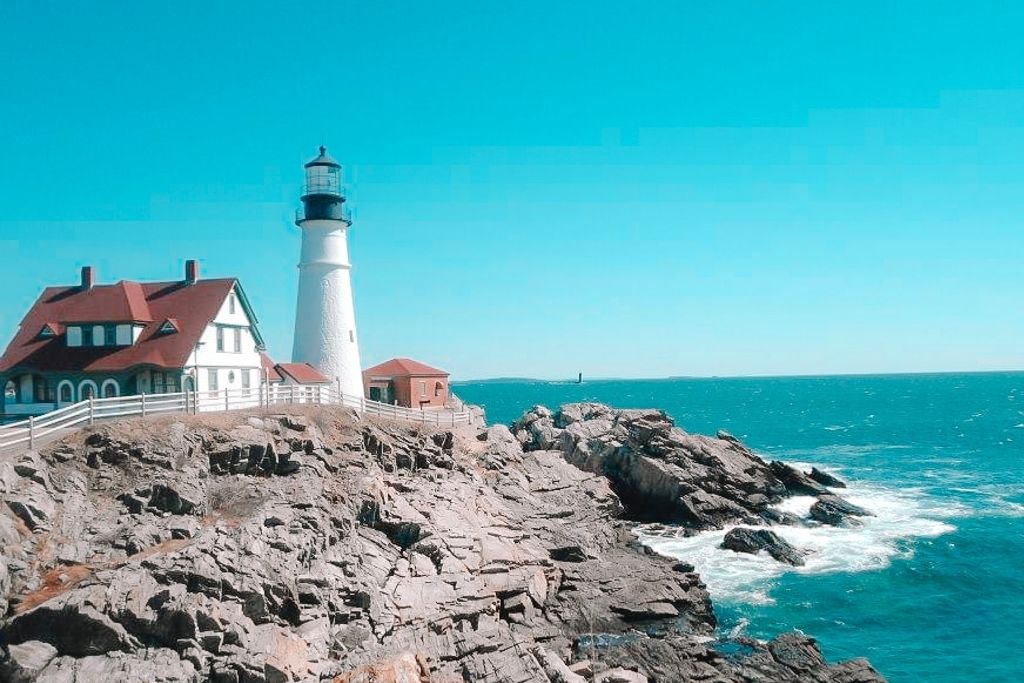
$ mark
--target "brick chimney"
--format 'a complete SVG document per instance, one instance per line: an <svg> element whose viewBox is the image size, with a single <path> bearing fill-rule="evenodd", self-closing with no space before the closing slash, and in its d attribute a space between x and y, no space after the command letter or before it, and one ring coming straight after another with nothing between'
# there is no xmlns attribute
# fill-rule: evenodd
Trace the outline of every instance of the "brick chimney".
<svg viewBox="0 0 1024 683"><path fill-rule="evenodd" d="M185 269L185 282L190 285L196 283L199 278L199 265L197 260L186 260Z"/></svg>
<svg viewBox="0 0 1024 683"><path fill-rule="evenodd" d="M84 290L91 290L95 283L95 272L93 266L84 266L81 270L81 288Z"/></svg>

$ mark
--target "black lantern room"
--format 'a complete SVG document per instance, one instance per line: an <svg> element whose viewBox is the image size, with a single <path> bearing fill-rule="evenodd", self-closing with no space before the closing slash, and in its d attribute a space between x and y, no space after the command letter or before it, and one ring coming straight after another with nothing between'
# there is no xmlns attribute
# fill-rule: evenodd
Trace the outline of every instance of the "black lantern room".
<svg viewBox="0 0 1024 683"><path fill-rule="evenodd" d="M325 147L321 146L317 157L305 164L305 183L301 199L303 206L297 214L296 223L300 225L303 221L322 219L350 222L343 208L345 200L341 184L341 165L328 154Z"/></svg>

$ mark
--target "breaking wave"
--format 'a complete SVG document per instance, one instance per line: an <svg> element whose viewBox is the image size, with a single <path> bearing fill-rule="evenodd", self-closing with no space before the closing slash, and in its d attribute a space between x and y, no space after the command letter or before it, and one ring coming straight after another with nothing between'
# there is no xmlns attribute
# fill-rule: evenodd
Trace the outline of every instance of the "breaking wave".
<svg viewBox="0 0 1024 683"><path fill-rule="evenodd" d="M809 526L773 526L772 530L795 547L806 551L804 567L794 567L776 561L764 552L755 555L732 552L719 547L726 533L733 527L686 536L682 529L660 525L641 525L634 530L642 542L660 554L691 563L702 577L715 601L771 604L772 580L787 572L809 575L836 572L859 572L885 569L896 558L913 557L913 538L934 537L954 531L955 527L944 520L964 514L966 510L950 508L949 501L940 503L916 489L896 491L868 484L852 484L840 493L851 502L874 513L874 517L863 518L863 527L843 528L813 524ZM806 518L815 499L810 496L794 496L781 502L776 508Z"/></svg>

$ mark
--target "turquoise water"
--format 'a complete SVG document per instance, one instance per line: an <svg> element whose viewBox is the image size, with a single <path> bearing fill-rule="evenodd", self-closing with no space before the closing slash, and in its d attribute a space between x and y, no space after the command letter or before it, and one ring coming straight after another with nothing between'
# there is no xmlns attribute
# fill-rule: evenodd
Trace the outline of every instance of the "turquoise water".
<svg viewBox="0 0 1024 683"><path fill-rule="evenodd" d="M859 530L795 529L782 534L794 544L813 550L805 569L787 569L767 558L742 556L716 548L723 532L712 532L689 539L640 534L654 549L695 562L708 584L725 632L767 637L794 627L816 637L830 661L864 655L893 683L1024 681L1024 523L1024 373L996 373L795 378L596 381L582 384L534 382L466 383L454 388L463 399L486 406L490 422L510 422L532 405L594 400L620 407L663 407L687 431L713 433L721 427L739 437L764 457L818 465L848 480L848 497L878 514ZM805 512L810 500L790 499L785 508Z"/></svg>

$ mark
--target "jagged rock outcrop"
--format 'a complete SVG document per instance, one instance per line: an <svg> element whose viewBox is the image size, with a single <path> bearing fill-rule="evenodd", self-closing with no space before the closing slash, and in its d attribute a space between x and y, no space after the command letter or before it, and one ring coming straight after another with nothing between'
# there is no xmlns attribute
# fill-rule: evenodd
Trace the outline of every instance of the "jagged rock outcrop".
<svg viewBox="0 0 1024 683"><path fill-rule="evenodd" d="M584 470L607 476L626 508L627 516L636 520L680 523L694 529L718 529L730 523L761 524L779 523L794 524L800 520L770 507L790 495L832 496L828 488L813 477L779 461L765 462L729 433L720 430L715 438L690 434L676 427L670 417L660 410L616 410L600 403L565 404L556 413L542 406L534 407L513 424L512 431L526 451L558 449L568 461Z"/></svg>
<svg viewBox="0 0 1024 683"><path fill-rule="evenodd" d="M720 655L709 595L691 566L654 555L638 546L623 515L625 500L636 511L633 491L594 463L617 462L629 473L640 458L657 462L634 475L685 497L685 504L663 498L664 510L692 510L694 520L724 520L735 514L760 519L758 510L786 492L769 468L734 441L679 435L658 411L632 411L627 415L583 406L564 408L550 425L449 431L357 419L341 409L296 407L284 415L247 414L154 417L97 426L31 456L0 461L0 537L5 581L0 679L49 681L213 681L227 683L324 680L351 683L379 681L450 682L755 680L845 682L882 680L863 662L828 665L811 639L789 635L767 643L744 641L744 655ZM640 450L617 458L588 442L610 434ZM531 447L557 439L558 450L522 450L523 428ZM683 476L696 477L682 492Z"/></svg>
<svg viewBox="0 0 1024 683"><path fill-rule="evenodd" d="M829 488L846 488L846 484L835 476L823 471L816 467L813 467L808 475L811 479Z"/></svg>
<svg viewBox="0 0 1024 683"><path fill-rule="evenodd" d="M737 527L728 531L723 540L722 548L742 553L755 554L763 550L776 560L795 566L803 566L805 562L800 551L775 533L767 529L755 529L743 527Z"/></svg>

